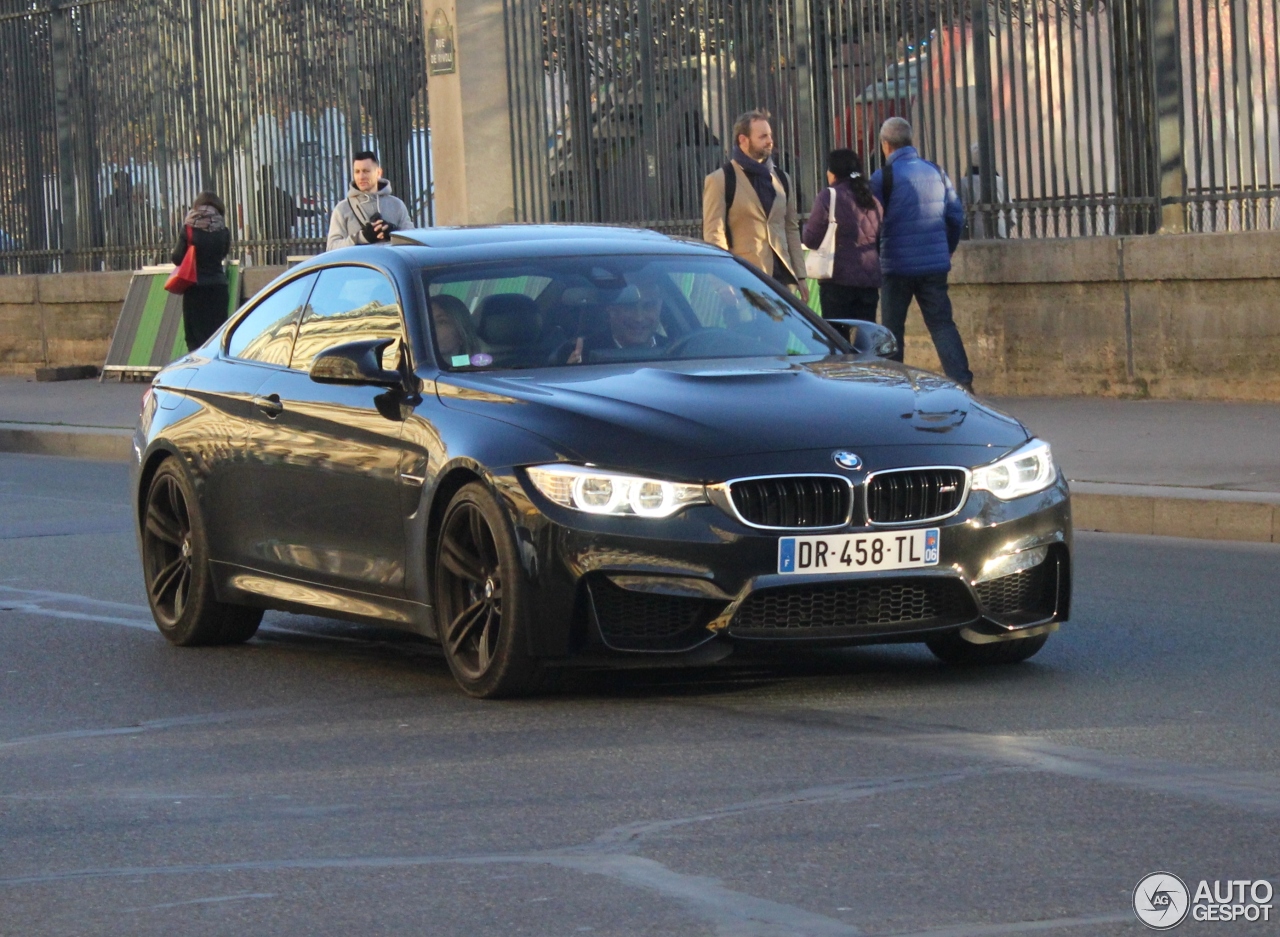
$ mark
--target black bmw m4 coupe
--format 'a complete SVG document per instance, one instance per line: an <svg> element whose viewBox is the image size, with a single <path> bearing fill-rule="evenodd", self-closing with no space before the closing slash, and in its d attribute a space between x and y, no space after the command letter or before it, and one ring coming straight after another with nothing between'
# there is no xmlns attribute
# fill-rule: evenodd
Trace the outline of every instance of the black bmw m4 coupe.
<svg viewBox="0 0 1280 937"><path fill-rule="evenodd" d="M398 232L394 244L328 252L291 269L255 296L208 343L159 372L145 400L134 440L136 515L147 592L158 628L175 645L209 645L248 641L268 608L405 628L437 641L461 688L479 698L529 693L558 669L575 666L709 664L749 650L754 660L787 647L923 642L941 659L957 664L1012 663L1031 657L1068 616L1071 591L1070 495L1048 444L944 378L886 359L895 350L891 334L874 324L822 321L775 282L717 248L651 233L606 226L509 226Z"/></svg>

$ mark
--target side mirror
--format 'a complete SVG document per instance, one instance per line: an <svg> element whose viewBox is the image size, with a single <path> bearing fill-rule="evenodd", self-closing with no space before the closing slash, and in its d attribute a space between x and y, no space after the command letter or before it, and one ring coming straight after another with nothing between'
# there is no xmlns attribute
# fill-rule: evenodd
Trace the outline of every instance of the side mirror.
<svg viewBox="0 0 1280 937"><path fill-rule="evenodd" d="M858 353L873 355L886 358L893 356L899 350L896 338L888 328L877 323L861 320L825 320L844 334Z"/></svg>
<svg viewBox="0 0 1280 937"><path fill-rule="evenodd" d="M383 351L396 340L389 338L360 340L330 347L315 357L309 372L310 379L319 383L395 387L404 385L404 377L399 371L384 369L381 362Z"/></svg>

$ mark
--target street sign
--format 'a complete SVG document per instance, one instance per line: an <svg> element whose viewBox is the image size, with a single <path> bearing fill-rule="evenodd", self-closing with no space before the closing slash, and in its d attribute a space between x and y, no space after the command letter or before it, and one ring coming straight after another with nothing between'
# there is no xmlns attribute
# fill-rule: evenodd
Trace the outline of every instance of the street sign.
<svg viewBox="0 0 1280 937"><path fill-rule="evenodd" d="M453 27L443 9L437 8L428 29L428 44L429 74L433 76L439 75L452 74L456 71Z"/></svg>

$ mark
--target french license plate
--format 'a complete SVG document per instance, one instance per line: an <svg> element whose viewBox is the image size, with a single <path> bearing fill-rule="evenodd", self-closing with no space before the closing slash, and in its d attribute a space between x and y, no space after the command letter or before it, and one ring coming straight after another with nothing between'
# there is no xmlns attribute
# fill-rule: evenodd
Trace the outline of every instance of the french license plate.
<svg viewBox="0 0 1280 937"><path fill-rule="evenodd" d="M900 530L846 535L787 537L779 539L778 570L780 574L813 574L889 570L934 566L939 563L939 528Z"/></svg>

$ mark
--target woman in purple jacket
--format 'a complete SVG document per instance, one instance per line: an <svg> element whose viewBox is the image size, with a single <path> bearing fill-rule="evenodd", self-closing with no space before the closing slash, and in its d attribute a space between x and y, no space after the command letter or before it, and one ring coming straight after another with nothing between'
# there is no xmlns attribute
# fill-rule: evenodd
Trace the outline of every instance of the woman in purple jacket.
<svg viewBox="0 0 1280 937"><path fill-rule="evenodd" d="M848 148L830 151L827 163L827 179L830 186L818 193L803 232L802 240L805 246L814 249L820 247L827 231L833 188L835 195L836 245L832 278L819 281L821 312L824 318L875 321L882 279L877 243L884 210L872 193L858 154Z"/></svg>

